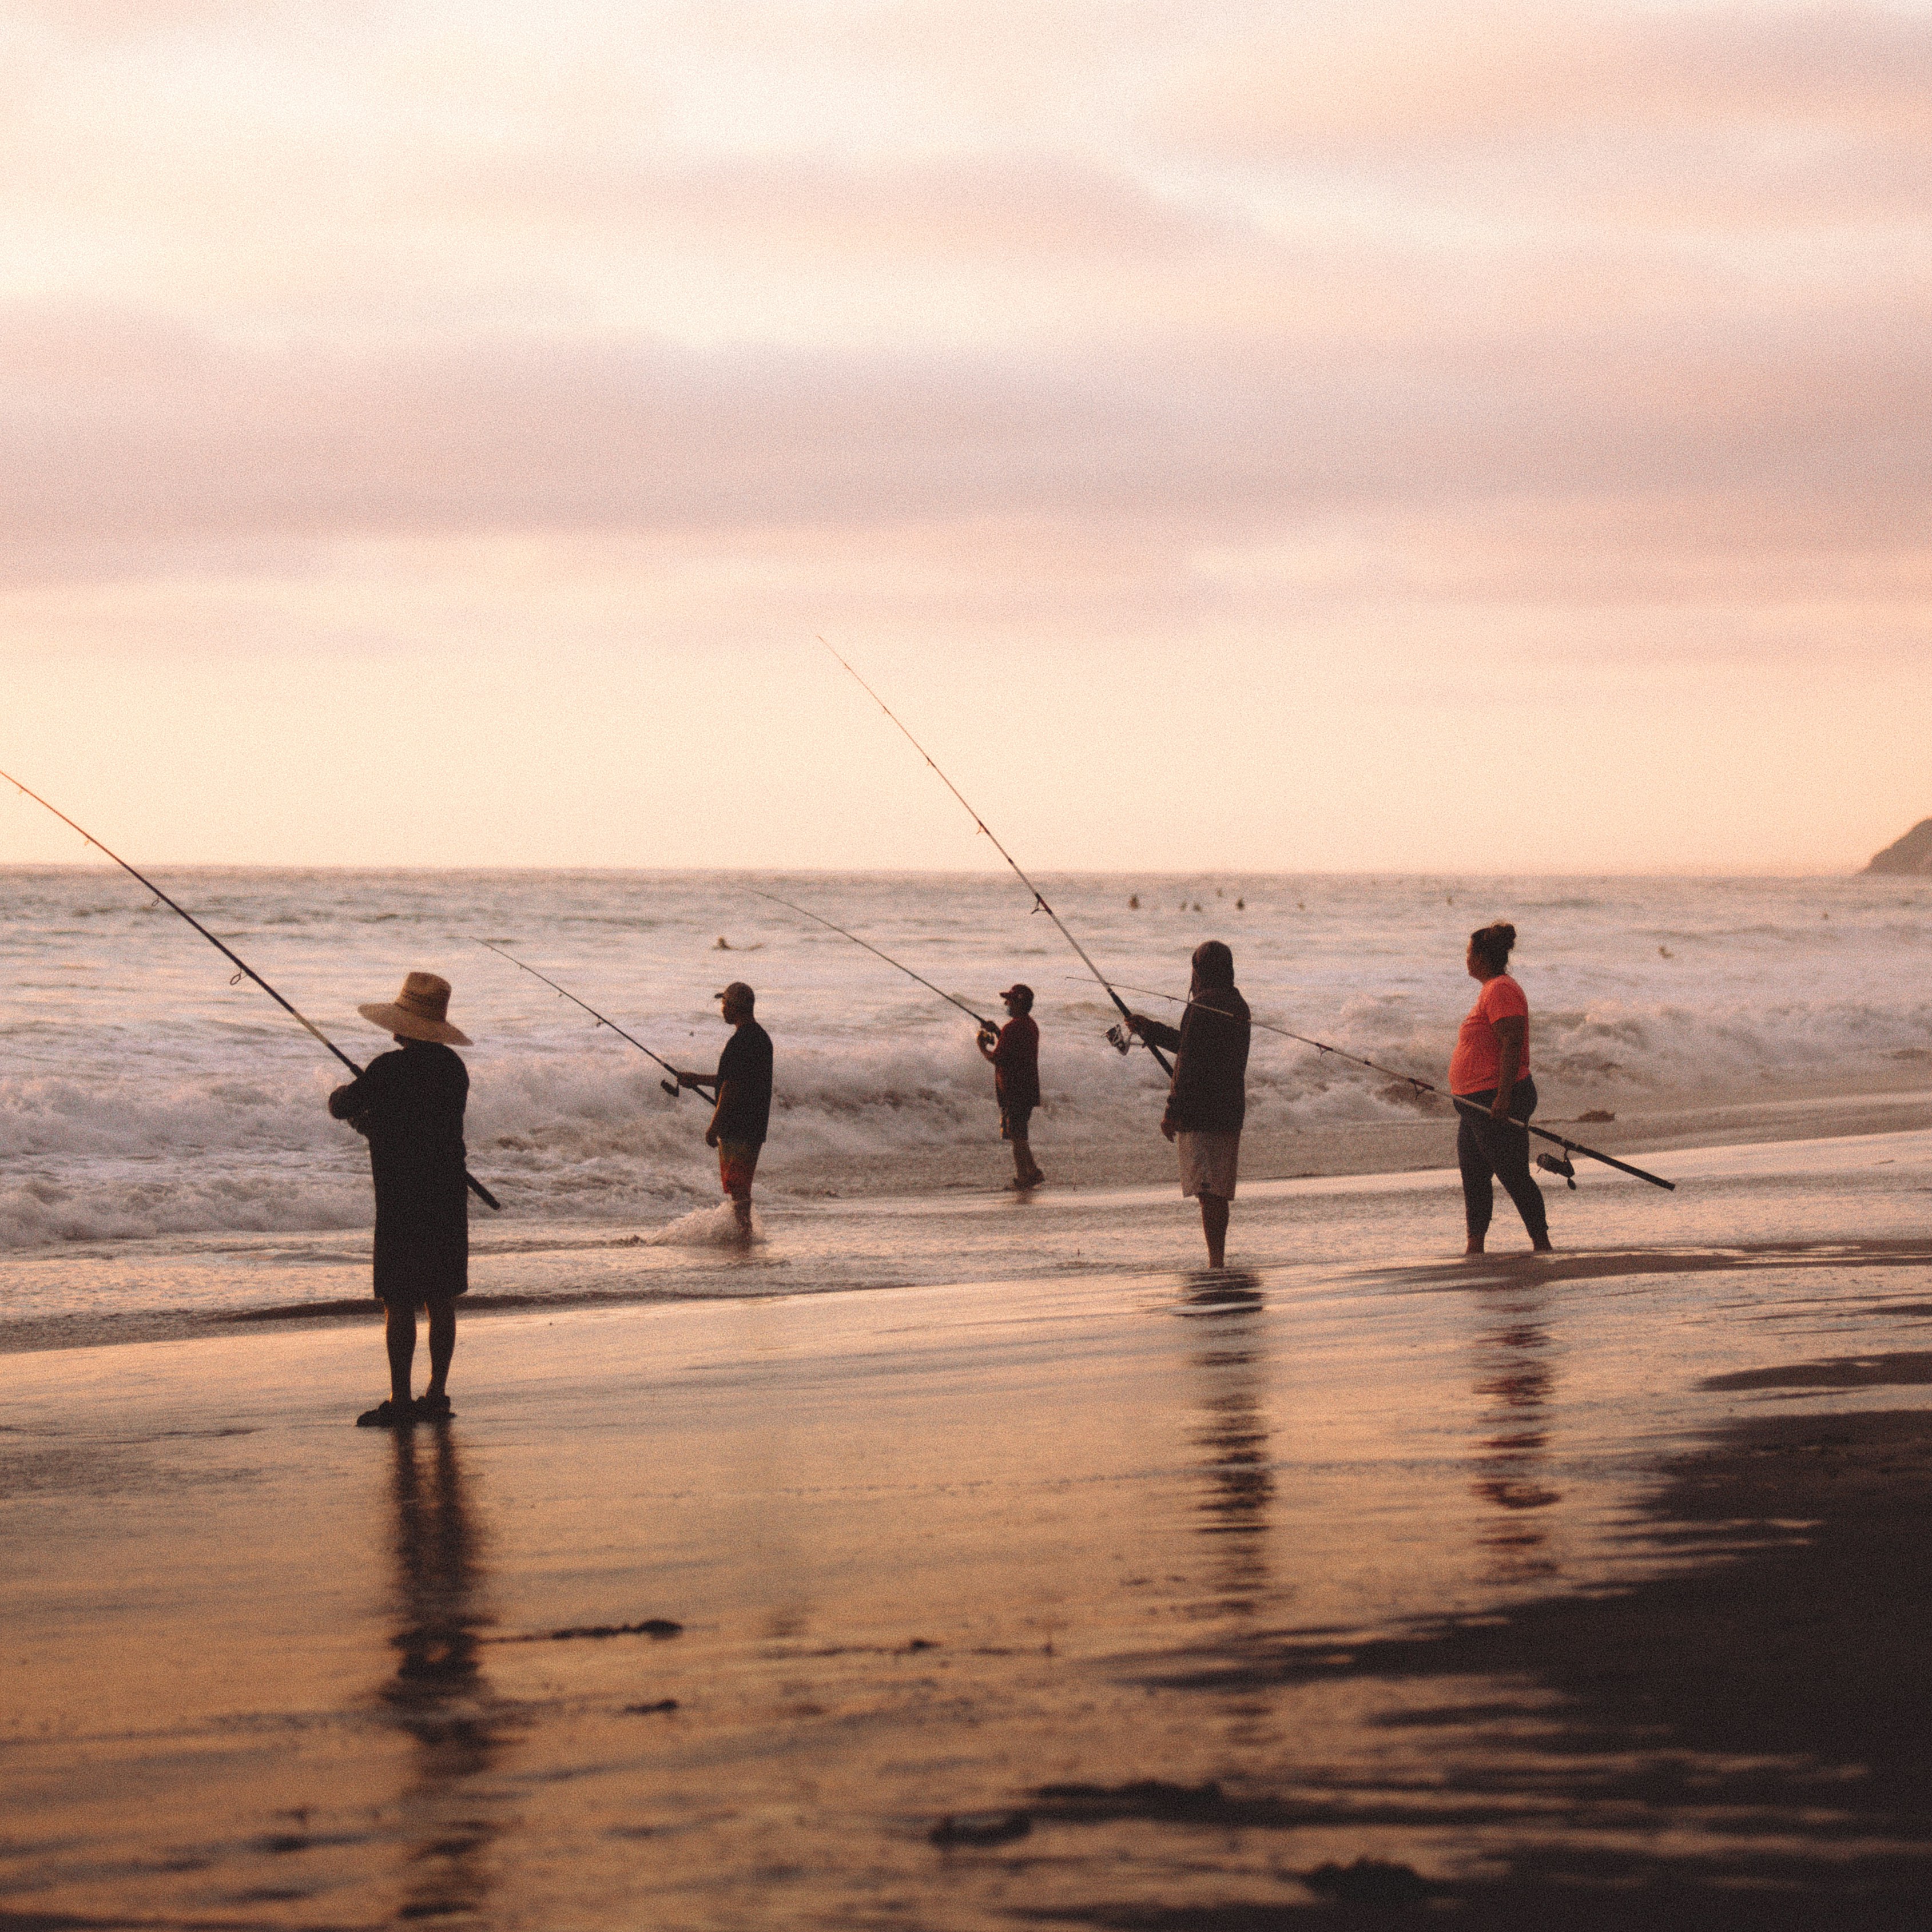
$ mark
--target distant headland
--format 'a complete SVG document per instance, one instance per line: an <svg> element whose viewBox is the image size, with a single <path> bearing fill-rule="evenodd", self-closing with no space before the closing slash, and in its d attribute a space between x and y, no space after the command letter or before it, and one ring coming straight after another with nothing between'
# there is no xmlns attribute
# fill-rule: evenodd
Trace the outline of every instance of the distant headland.
<svg viewBox="0 0 1932 1932"><path fill-rule="evenodd" d="M1864 869L1866 873L1932 875L1932 818L1922 820L1894 843L1876 854Z"/></svg>

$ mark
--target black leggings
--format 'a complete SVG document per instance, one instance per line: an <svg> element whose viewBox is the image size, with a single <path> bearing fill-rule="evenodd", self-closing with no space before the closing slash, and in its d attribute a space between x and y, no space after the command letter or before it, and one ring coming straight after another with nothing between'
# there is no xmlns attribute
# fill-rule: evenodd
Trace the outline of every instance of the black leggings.
<svg viewBox="0 0 1932 1932"><path fill-rule="evenodd" d="M1534 1243L1547 1240L1547 1220L1544 1197L1529 1169L1529 1136L1514 1122L1527 1121L1537 1107L1538 1095L1533 1078L1526 1076L1514 1084L1510 1106L1510 1122L1498 1122L1487 1113L1496 1090L1456 1096L1484 1109L1480 1115L1460 1105L1457 1153L1465 1197L1468 1232L1472 1240L1483 1239L1490 1227L1493 1208L1492 1175L1499 1178L1519 1210Z"/></svg>

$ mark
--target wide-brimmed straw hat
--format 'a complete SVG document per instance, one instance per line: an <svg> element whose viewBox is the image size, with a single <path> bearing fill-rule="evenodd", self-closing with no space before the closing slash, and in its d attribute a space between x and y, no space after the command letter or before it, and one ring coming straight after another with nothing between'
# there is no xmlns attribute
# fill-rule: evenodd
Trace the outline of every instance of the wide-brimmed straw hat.
<svg viewBox="0 0 1932 1932"><path fill-rule="evenodd" d="M387 1032L406 1038L460 1046L472 1044L468 1037L446 1019L452 990L449 982L435 974L412 970L406 975L401 989L394 1003L363 1004L357 1009L362 1017Z"/></svg>

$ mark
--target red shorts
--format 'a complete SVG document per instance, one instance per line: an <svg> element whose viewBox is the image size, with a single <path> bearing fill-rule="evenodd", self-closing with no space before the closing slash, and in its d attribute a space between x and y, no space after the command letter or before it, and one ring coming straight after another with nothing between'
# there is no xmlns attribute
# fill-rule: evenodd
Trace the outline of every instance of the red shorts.
<svg viewBox="0 0 1932 1932"><path fill-rule="evenodd" d="M720 1139L718 1146L722 1186L727 1195L749 1194L761 1148L758 1143Z"/></svg>

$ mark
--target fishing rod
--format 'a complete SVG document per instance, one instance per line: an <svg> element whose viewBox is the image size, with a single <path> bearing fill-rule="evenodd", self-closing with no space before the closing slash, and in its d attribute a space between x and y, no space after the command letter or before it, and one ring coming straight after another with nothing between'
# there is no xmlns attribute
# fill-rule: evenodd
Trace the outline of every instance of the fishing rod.
<svg viewBox="0 0 1932 1932"><path fill-rule="evenodd" d="M975 1019L982 1034L998 1034L998 1025L980 1015L964 1003L855 934L820 916L778 896L754 888L745 887L746 892L773 903L776 903L838 934L868 951Z"/></svg>
<svg viewBox="0 0 1932 1932"><path fill-rule="evenodd" d="M1433 1084L1268 1022L1250 1019L1252 1024L1406 1083L1417 1091L1450 1100L1455 1106L1472 1116L1487 1116L1490 1108L1447 1092ZM1517 1121L1529 1133L1557 1144L1568 1154L1581 1154L1668 1191L1676 1191L1676 1184L1581 1144L1526 1122ZM1220 1010L1198 1001L1144 988L1127 986L1124 988L1211 1012ZM1573 1166L1544 1154L1538 1156L1538 1164L1564 1178L1573 1192L1576 1186Z"/></svg>
<svg viewBox="0 0 1932 1932"><path fill-rule="evenodd" d="M158 886L60 810L10 775L0 771L0 778L14 785L16 790L50 812L134 879L182 919L232 962L238 970L230 982L232 986L245 976L268 994L355 1076L360 1078L364 1070L224 942ZM467 1187L493 1210L500 1210L501 1202L466 1169L464 1177Z"/></svg>
<svg viewBox="0 0 1932 1932"><path fill-rule="evenodd" d="M972 818L980 832L988 840L1034 898L1034 910L1045 912L1094 976L1110 996L1124 1022L1130 1016L1127 1006L1078 940L993 832L916 737L854 668L821 634L818 640L887 716ZM1173 1067L1158 1048L1143 1042L1164 1072L1172 1075Z"/></svg>
<svg viewBox="0 0 1932 1932"><path fill-rule="evenodd" d="M556 982L510 954L500 946L481 938L476 942L538 980L592 1016L601 1027L608 1028L674 1076L679 1076L679 1070L620 1027ZM681 1076L676 1081L660 1081L660 1086L675 1100L679 1097L682 1084Z"/></svg>

